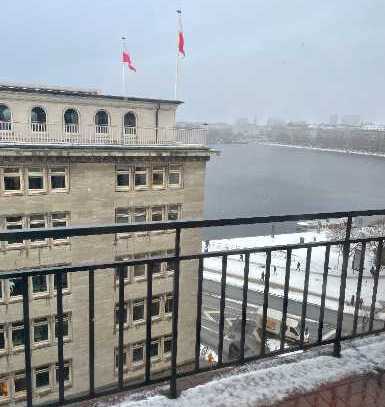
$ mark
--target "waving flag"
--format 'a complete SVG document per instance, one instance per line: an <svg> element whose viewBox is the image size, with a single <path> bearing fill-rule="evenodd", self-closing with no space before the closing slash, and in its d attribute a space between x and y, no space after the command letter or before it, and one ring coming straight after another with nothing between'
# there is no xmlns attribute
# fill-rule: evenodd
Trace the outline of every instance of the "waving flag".
<svg viewBox="0 0 385 407"><path fill-rule="evenodd" d="M185 48L184 50L185 43L183 30L182 21L182 12L181 10L177 10L178 16L178 51L181 56L182 54L184 58L185 56Z"/></svg>
<svg viewBox="0 0 385 407"><path fill-rule="evenodd" d="M124 50L122 53L122 61L123 63L127 63L128 68L131 70L136 72L136 69L132 62L130 55L128 52L129 51Z"/></svg>

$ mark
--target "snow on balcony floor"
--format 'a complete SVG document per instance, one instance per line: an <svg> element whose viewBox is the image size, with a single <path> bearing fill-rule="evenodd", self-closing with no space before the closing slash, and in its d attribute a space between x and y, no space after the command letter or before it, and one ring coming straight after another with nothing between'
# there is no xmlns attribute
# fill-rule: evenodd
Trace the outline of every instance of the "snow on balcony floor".
<svg viewBox="0 0 385 407"><path fill-rule="evenodd" d="M214 380L204 384L183 391L178 399L171 400L164 396L148 393L147 398L140 400L137 394L130 395L128 399L119 401L115 406L124 407L200 407L204 406L217 407L227 407L234 406L241 407L271 404L281 401L290 395L310 393L322 384L330 384L351 377L367 374L375 374L382 370L385 362L385 333L378 336L355 340L345 344L341 359L321 354L311 358L312 352L288 356L286 363L275 365L270 361L252 364L239 368L238 372ZM144 392L141 397L146 397Z"/></svg>

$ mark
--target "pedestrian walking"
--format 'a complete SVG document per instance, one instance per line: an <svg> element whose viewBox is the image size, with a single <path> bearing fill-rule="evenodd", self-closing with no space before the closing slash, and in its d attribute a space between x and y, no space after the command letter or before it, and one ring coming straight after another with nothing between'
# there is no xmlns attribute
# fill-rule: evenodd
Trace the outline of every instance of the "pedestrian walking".
<svg viewBox="0 0 385 407"><path fill-rule="evenodd" d="M297 263L296 270L299 271L300 271L300 267L301 265L299 261Z"/></svg>
<svg viewBox="0 0 385 407"><path fill-rule="evenodd" d="M372 277L374 277L375 271L375 269L373 265L372 266L370 270L370 274L371 272Z"/></svg>
<svg viewBox="0 0 385 407"><path fill-rule="evenodd" d="M363 307L363 298L360 298L359 303L359 309L362 309Z"/></svg>
<svg viewBox="0 0 385 407"><path fill-rule="evenodd" d="M274 274L276 274L277 270L276 266L274 264L273 269Z"/></svg>
<svg viewBox="0 0 385 407"><path fill-rule="evenodd" d="M353 306L355 302L355 297L353 294L351 297L350 305Z"/></svg>
<svg viewBox="0 0 385 407"><path fill-rule="evenodd" d="M240 261L243 262L243 254L240 254Z"/></svg>
<svg viewBox="0 0 385 407"><path fill-rule="evenodd" d="M263 271L261 274L261 279L264 283L265 279L265 274Z"/></svg>
<svg viewBox="0 0 385 407"><path fill-rule="evenodd" d="M209 240L205 240L205 243L204 252L207 253L209 248Z"/></svg>

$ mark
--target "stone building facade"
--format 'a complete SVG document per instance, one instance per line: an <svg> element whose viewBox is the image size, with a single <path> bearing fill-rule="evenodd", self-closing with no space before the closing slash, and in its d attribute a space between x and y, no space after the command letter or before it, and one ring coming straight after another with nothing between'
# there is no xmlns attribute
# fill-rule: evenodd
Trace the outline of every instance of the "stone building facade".
<svg viewBox="0 0 385 407"><path fill-rule="evenodd" d="M172 101L104 96L91 92L5 87L0 88L0 229L7 230L98 224L127 223L199 218L203 216L205 164L209 157L209 149L200 142L194 143L185 129L182 137L189 137L189 143L181 142L175 124L175 112L179 103ZM59 265L73 265L85 262L95 263L173 254L175 231L155 232L54 239L1 242L0 249L1 262L0 271ZM30 322L33 376L33 395L36 400L57 399L56 280L54 276L36 276L30 280ZM66 395L87 393L89 382L88 355L88 272L65 273L63 295L65 338L64 350ZM0 295L0 404L25 399L21 280L1 280ZM117 382L117 328L115 316L118 292L115 270L95 270L95 386L100 388ZM143 377L147 279L145 266L135 266L126 270L125 279L124 371L126 380ZM170 364L173 264L164 262L154 270L152 311L153 315L151 358L154 372L166 369ZM179 364L187 363L194 358L197 278L197 263L181 264L178 357ZM200 252L201 246L200 231L184 231L181 244L181 253ZM162 133L163 139L155 139ZM98 118L99 111L105 112Z"/></svg>

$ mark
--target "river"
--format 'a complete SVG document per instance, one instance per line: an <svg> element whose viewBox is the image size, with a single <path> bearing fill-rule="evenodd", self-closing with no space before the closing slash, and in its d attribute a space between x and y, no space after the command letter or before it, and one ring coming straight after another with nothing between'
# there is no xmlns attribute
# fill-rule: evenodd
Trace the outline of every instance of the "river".
<svg viewBox="0 0 385 407"><path fill-rule="evenodd" d="M220 156L213 156L207 165L205 195L205 218L214 218L292 214L315 212L375 209L385 209L385 157L365 156L334 152L312 150L257 144L228 144L211 146L220 152ZM204 234L205 238L254 235L272 231L271 227L255 226L228 227L225 232L221 230L206 230ZM277 225L276 231L294 231L294 225Z"/></svg>

